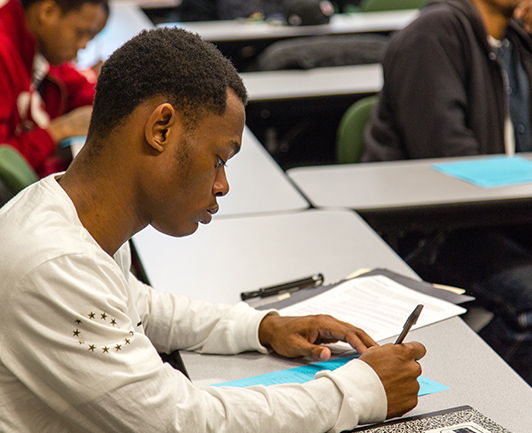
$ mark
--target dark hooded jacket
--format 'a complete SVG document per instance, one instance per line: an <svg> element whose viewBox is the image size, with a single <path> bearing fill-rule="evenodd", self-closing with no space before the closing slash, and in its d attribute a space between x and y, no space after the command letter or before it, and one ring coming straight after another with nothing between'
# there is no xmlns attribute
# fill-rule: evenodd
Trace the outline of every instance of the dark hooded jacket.
<svg viewBox="0 0 532 433"><path fill-rule="evenodd" d="M504 153L504 126L508 105L503 79L503 72L487 39L487 33L479 13L469 0L443 0L431 2L424 7L418 19L392 37L383 61L384 83L376 109L366 131L366 151L363 161L374 161ZM513 18L507 28L507 36L518 46L521 60L530 83L532 76L532 39Z"/></svg>

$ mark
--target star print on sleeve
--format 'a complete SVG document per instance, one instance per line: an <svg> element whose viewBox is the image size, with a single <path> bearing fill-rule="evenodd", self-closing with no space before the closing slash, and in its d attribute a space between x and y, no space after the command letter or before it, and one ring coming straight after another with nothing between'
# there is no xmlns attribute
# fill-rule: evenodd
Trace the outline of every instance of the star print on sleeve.
<svg viewBox="0 0 532 433"><path fill-rule="evenodd" d="M132 339L135 334L134 330L128 330L120 331L121 327L117 319L111 316L106 311L100 311L94 310L89 312L83 317L88 317L88 321L81 320L80 318L73 320L74 325L71 329L72 335L75 339L77 345L90 353L103 355L107 355L113 353L122 352L127 348L123 347L132 344ZM97 334L105 339L98 343L89 336L91 332L94 332L94 326L99 327L98 333L103 331L101 326L106 326L115 330L115 331L109 330L109 334ZM121 335L118 342L116 331L119 331ZM99 314L100 320L95 320ZM106 339L105 335L112 336ZM127 338L125 338L124 333L127 333Z"/></svg>

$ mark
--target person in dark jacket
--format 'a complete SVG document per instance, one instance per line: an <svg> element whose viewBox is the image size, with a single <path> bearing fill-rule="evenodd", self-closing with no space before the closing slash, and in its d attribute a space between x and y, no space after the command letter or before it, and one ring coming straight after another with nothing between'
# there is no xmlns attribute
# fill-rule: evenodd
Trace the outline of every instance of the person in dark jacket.
<svg viewBox="0 0 532 433"><path fill-rule="evenodd" d="M511 112L514 125L516 150L532 151L530 131L530 83L532 79L532 39L518 22L508 16L522 0L443 0L429 3L422 11L420 17L404 30L397 33L390 42L383 62L384 84L376 111L366 132L364 161L375 161L505 153L505 119ZM522 100L521 107L528 117L514 120L512 97L508 111L508 98L505 82L507 78ZM502 60L505 50L515 63L515 71L509 76ZM486 19L498 23L498 25L486 25ZM480 12L481 7L489 10L484 13ZM512 136L506 145L511 147Z"/></svg>
<svg viewBox="0 0 532 433"><path fill-rule="evenodd" d="M383 61L384 83L377 106L366 131L364 161L377 161L505 153L511 155L515 152L532 151L531 117L532 39L528 35L532 2L528 0L440 0L429 3L414 22L392 37ZM516 227L483 228L460 230L440 236L440 241L414 268L423 278L463 287L474 294L480 302L495 314L493 320L479 333L528 383L532 383L532 225Z"/></svg>

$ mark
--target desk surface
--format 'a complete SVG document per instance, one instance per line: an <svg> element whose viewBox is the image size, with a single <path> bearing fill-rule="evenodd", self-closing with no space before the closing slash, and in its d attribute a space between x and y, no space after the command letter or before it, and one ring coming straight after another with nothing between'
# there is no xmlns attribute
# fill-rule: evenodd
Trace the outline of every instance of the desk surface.
<svg viewBox="0 0 532 433"><path fill-rule="evenodd" d="M201 22L171 23L164 23L159 26L179 26L201 35L203 39L213 42L267 39L277 39L291 37L330 34L364 33L371 32L388 32L402 29L418 16L419 10L403 10L399 11L373 12L349 14L334 14L329 24L313 26L290 26L277 24L273 25L266 22L252 23L245 20L236 20Z"/></svg>
<svg viewBox="0 0 532 433"><path fill-rule="evenodd" d="M293 70L258 72L249 72L240 74L248 91L250 102L269 100L279 100L284 99L341 95L375 93L379 92L383 85L382 68L380 64L372 64L368 65L342 66L304 70Z"/></svg>
<svg viewBox="0 0 532 433"><path fill-rule="evenodd" d="M444 174L431 168L433 163L471 159L485 158L489 156L478 157L434 159L296 168L288 171L289 176L314 206L326 208L348 208L356 210L379 231L402 229L424 229L428 224L433 228L441 224L456 227L461 227L496 224L524 223L529 221L532 204L532 184L519 185L486 189Z"/></svg>
<svg viewBox="0 0 532 433"><path fill-rule="evenodd" d="M149 227L135 235L133 240L151 283L157 289L181 294L198 299L231 304L240 300L240 293L322 272L327 283L341 279L360 268L385 267L408 276L416 277L413 272L363 220L351 211L323 211L309 210L304 212L229 219L216 219L208 226L200 226L197 232L191 236L179 239L166 236Z"/></svg>
<svg viewBox="0 0 532 433"><path fill-rule="evenodd" d="M345 207L360 210L423 206L435 206L446 203L466 203L524 198L532 197L532 184L528 184L487 189L447 175L432 169L432 163L455 161L467 159L471 160L489 157L483 157L433 159L326 166L306 167L291 169L288 174L314 204L320 207Z"/></svg>
<svg viewBox="0 0 532 433"><path fill-rule="evenodd" d="M514 433L530 433L532 421L532 389L459 318L453 318L446 321L412 331L409 335L411 339L422 342L427 348L427 354L421 362L424 376L450 387L448 390L420 397L418 406L406 416L425 413L463 405L470 405ZM190 353L182 353L184 361L193 382L200 386L261 374L302 365L302 359L290 360L273 355L265 356L255 353L247 353L236 356L209 356Z"/></svg>

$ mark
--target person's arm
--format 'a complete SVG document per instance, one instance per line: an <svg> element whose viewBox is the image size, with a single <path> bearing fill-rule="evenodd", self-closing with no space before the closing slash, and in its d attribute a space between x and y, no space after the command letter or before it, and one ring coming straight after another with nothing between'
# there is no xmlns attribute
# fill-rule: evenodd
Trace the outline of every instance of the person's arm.
<svg viewBox="0 0 532 433"><path fill-rule="evenodd" d="M68 62L58 67L57 72L62 83L65 87L67 95L67 103L65 112L68 112L76 108L89 105L92 106L95 93L95 83L88 80L86 76L81 73L72 63Z"/></svg>
<svg viewBox="0 0 532 433"><path fill-rule="evenodd" d="M86 77L77 70L71 63L67 62L58 67L53 67L50 73L52 80L56 80L61 90L64 94L65 105L64 110L59 116L52 119L49 126L46 129L56 144L67 138L87 135L95 92L95 83L89 82Z"/></svg>
<svg viewBox="0 0 532 433"><path fill-rule="evenodd" d="M1 363L55 414L47 419L67 423L73 430L135 432L142 431L211 432L272 432L339 432L362 422L382 421L387 413L386 393L377 372L364 361L356 360L339 370L302 385L295 384L266 387L261 386L244 389L207 387L198 389L179 372L162 362L151 342L143 331L144 323L135 306L124 276L112 261L95 264L93 259L81 254L51 260L32 270L13 291L7 308L3 309L0 322L12 330L4 336ZM26 406L19 409L27 412L29 422L43 422L43 414L33 421L35 410Z"/></svg>
<svg viewBox="0 0 532 433"><path fill-rule="evenodd" d="M130 274L130 284L148 336L159 351L166 353L176 349L194 350L203 353L233 354L249 350L256 350L266 354L268 346L282 356L291 357L305 356L319 360L327 360L331 355L330 349L322 345L338 341L346 341L361 354L366 348L376 345L375 341L361 329L327 315L299 317L281 317L277 312L270 310L255 310L242 301L234 305L213 304L174 294L160 292L138 281L134 276Z"/></svg>
<svg viewBox="0 0 532 433"><path fill-rule="evenodd" d="M147 335L159 352L168 353L176 349L193 350L202 353L225 354L234 354L249 350L256 350L266 354L267 350L259 341L258 332L260 323L268 311L258 311L241 302L234 305L215 304L189 298L184 296L158 291L139 281L130 274L129 283Z"/></svg>
<svg viewBox="0 0 532 433"><path fill-rule="evenodd" d="M71 110L71 111L52 120L51 120L49 125L46 129L46 131L52 139L54 143L59 143L63 140L68 138L87 135L92 110L92 106L82 106Z"/></svg>
<svg viewBox="0 0 532 433"><path fill-rule="evenodd" d="M294 317L266 316L262 321L259 333L262 344L270 346L278 353L288 357L305 356L321 360L327 360L330 356L330 350L321 344L339 341L347 342L361 354L359 359L369 364L379 377L386 393L388 405L387 412L387 418L401 415L410 410L417 405L417 397L419 389L417 378L421 373L421 366L416 362L425 355L426 349L419 343L415 342L404 344L390 344L380 347L362 330L351 325L326 315ZM333 379L338 386L349 394L348 379L338 369L334 374L320 373L317 377L327 376ZM354 389L358 384L352 383Z"/></svg>
<svg viewBox="0 0 532 433"><path fill-rule="evenodd" d="M233 306L215 305L178 296L160 293L139 282L132 275L129 280L135 287L140 304L146 306L144 320L148 325L146 330L151 340L164 341L166 351L182 348L183 340L188 339L189 348L206 353L236 353L246 350L259 350L264 352L264 346L272 348L278 354L291 358L301 356L322 361L329 359L331 355L330 349L321 344L339 341L346 341L361 354L360 359L370 366L382 383L371 387L375 396L379 394L376 390L383 387L387 402L387 417L399 416L416 406L419 387L417 378L422 372L417 361L425 355L425 348L419 343L378 346L370 336L358 328L327 315L296 317L287 317L255 311L242 302ZM379 415L379 405L358 399L358 389L365 386L362 372L365 368L358 360L344 369L339 369L333 373L321 373L316 377L326 377L334 382L346 400L353 399L354 405L341 405L353 420L362 413L372 419ZM338 416L337 422L341 429L347 428L345 415ZM155 333L149 316L153 316L153 327L161 331Z"/></svg>
<svg viewBox="0 0 532 433"><path fill-rule="evenodd" d="M9 54L3 53L0 57L0 101L0 144L8 144L18 150L32 167L37 170L50 155L55 152L58 142L65 138L80 135L86 135L90 118L91 108L87 105L92 103L94 88L84 80L80 80L76 71L69 71L67 75L70 79L66 88L72 95L69 107L70 112L51 121L49 125L38 126L33 124L31 130L25 130L17 109L19 102L20 94L15 93L13 81L16 72L3 58ZM80 91L74 96L76 90Z"/></svg>
<svg viewBox="0 0 532 433"><path fill-rule="evenodd" d="M17 109L17 99L19 96L14 91L14 87L12 74L16 74L11 65L4 61L5 52L0 55L0 96L0 134L0 144L6 144L10 145L19 151L30 164L34 168L38 168L41 164L43 160L55 150L56 145L50 135L46 130L39 128L26 132L23 129Z"/></svg>
<svg viewBox="0 0 532 433"><path fill-rule="evenodd" d="M466 47L462 46L460 35L463 31L455 18L433 14L422 18L400 33L391 42L383 61L384 83L374 115L366 131L366 138L368 150L365 160L375 160L440 157L479 154L479 142L468 125L467 112L475 109L469 105L466 83L467 56L462 55Z"/></svg>

